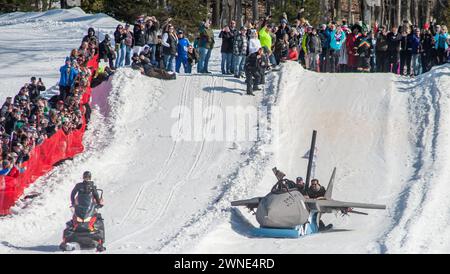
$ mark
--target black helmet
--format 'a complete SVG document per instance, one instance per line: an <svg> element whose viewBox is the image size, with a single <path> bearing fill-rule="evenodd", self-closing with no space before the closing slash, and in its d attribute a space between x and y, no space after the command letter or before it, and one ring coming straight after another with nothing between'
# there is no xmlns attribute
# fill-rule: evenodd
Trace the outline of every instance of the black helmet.
<svg viewBox="0 0 450 274"><path fill-rule="evenodd" d="M91 172L89 171L85 171L83 174L83 180L91 180Z"/></svg>

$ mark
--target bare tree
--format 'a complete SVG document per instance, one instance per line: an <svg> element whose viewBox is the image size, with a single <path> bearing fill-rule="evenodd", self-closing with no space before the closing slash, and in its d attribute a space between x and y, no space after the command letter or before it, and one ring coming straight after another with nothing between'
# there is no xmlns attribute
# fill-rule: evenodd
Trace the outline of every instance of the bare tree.
<svg viewBox="0 0 450 274"><path fill-rule="evenodd" d="M266 16L272 15L271 14L272 4L272 0L266 0L265 2L265 6Z"/></svg>
<svg viewBox="0 0 450 274"><path fill-rule="evenodd" d="M342 18L341 4L341 0L335 0L335 2L336 20L341 20Z"/></svg>
<svg viewBox="0 0 450 274"><path fill-rule="evenodd" d="M214 26L219 27L220 27L220 16L221 18L220 4L221 0L215 0L213 6L213 22Z"/></svg>
<svg viewBox="0 0 450 274"><path fill-rule="evenodd" d="M352 14L352 0L348 0L348 21L349 23L353 23Z"/></svg>
<svg viewBox="0 0 450 274"><path fill-rule="evenodd" d="M401 16L401 0L396 0L396 4L395 17L395 24L397 27L400 26L402 21Z"/></svg>
<svg viewBox="0 0 450 274"><path fill-rule="evenodd" d="M259 19L258 8L258 0L252 0L252 6L253 20L257 20Z"/></svg>
<svg viewBox="0 0 450 274"><path fill-rule="evenodd" d="M236 22L237 28L239 28L243 25L242 16L242 0L236 0Z"/></svg>

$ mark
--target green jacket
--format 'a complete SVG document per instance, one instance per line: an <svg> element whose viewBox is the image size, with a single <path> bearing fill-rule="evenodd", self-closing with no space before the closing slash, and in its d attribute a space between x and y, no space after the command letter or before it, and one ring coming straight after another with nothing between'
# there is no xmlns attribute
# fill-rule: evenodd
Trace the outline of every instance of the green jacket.
<svg viewBox="0 0 450 274"><path fill-rule="evenodd" d="M272 44L272 38L268 32L266 27L264 27L260 29L259 34L259 39L261 43L262 48L263 47L266 46L271 52Z"/></svg>
<svg viewBox="0 0 450 274"><path fill-rule="evenodd" d="M212 49L214 46L215 41L214 38L214 34L212 29L206 29L205 27L201 27L200 30L200 38L199 47L202 48Z"/></svg>

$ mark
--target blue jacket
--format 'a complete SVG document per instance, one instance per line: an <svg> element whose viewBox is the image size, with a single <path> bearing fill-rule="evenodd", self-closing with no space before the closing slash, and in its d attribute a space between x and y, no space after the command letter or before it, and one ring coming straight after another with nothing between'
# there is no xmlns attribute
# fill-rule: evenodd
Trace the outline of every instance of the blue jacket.
<svg viewBox="0 0 450 274"><path fill-rule="evenodd" d="M177 48L178 58L187 59L188 55L188 47L190 44L189 40L186 38L181 38L183 39L179 39L178 42Z"/></svg>
<svg viewBox="0 0 450 274"><path fill-rule="evenodd" d="M419 53L420 39L420 37L419 37L414 34L408 37L409 41L408 41L411 47L412 54L416 54Z"/></svg>
<svg viewBox="0 0 450 274"><path fill-rule="evenodd" d="M444 33L446 34L436 34L435 37L435 41L436 41L435 45L436 49L441 48L447 49L448 47L447 41L448 35L448 33Z"/></svg>
<svg viewBox="0 0 450 274"><path fill-rule="evenodd" d="M0 172L0 176L4 175L5 176L10 172L11 168L7 168L5 169L1 169Z"/></svg>
<svg viewBox="0 0 450 274"><path fill-rule="evenodd" d="M336 29L335 31L334 29L330 35L330 48L336 50L340 50L342 45L345 43L346 36L345 32L341 31L341 36L339 41L337 41L336 36Z"/></svg>
<svg viewBox="0 0 450 274"><path fill-rule="evenodd" d="M60 68L60 78L59 85L62 86L67 87L71 87L74 83L74 81L77 75L78 75L78 71L72 67L71 66L69 72L67 71L68 67L69 66L65 65Z"/></svg>

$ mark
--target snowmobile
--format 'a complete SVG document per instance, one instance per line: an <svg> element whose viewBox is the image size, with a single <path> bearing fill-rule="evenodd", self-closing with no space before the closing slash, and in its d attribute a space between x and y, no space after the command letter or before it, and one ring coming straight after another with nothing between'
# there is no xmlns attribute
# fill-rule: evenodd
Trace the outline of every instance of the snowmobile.
<svg viewBox="0 0 450 274"><path fill-rule="evenodd" d="M98 209L102 207L102 205L96 203L92 198L86 203L81 203L75 206L72 220L66 223L66 227L63 233L63 241L60 245L60 249L63 251L69 251L85 249L97 249L97 251L101 252L105 250L104 244L105 238L105 232L103 219L100 213L98 213ZM96 190L101 192L100 196L102 200L103 190L98 189Z"/></svg>

